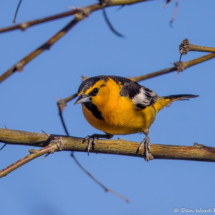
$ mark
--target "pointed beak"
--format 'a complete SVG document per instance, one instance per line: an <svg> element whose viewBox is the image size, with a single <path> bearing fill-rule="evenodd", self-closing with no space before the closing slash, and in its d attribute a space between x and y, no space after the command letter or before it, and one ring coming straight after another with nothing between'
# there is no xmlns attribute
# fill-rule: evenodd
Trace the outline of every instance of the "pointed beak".
<svg viewBox="0 0 215 215"><path fill-rule="evenodd" d="M89 96L87 96L83 94L79 96L79 97L74 104L75 105L79 103L91 102L89 101L91 101L91 97Z"/></svg>

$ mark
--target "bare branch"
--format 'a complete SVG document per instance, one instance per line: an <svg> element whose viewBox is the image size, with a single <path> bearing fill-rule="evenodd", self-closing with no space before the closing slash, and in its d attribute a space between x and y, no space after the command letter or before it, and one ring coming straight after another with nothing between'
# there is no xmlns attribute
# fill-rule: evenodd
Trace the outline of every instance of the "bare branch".
<svg viewBox="0 0 215 215"><path fill-rule="evenodd" d="M90 13L104 8L99 4L95 4L82 8L78 8L78 14L76 11L76 17L71 22L44 44L34 51L21 60L12 67L1 76L0 77L0 83L15 72L16 71L22 71L24 66L30 61L45 50L48 49L58 40L70 29L76 24L80 21L83 20L90 15ZM133 4L135 3L149 1L147 0L112 0L110 4L106 6L106 7L125 4ZM26 25L22 27L25 29L29 26L26 26Z"/></svg>
<svg viewBox="0 0 215 215"><path fill-rule="evenodd" d="M75 19L70 22L61 30L51 38L45 43L34 51L32 52L17 63L8 70L1 76L0 77L0 83L15 72L17 71L21 72L23 69L23 67L38 55L42 53L44 51L50 49L50 47L66 33L79 21Z"/></svg>
<svg viewBox="0 0 215 215"><path fill-rule="evenodd" d="M193 146L186 146L151 144L150 150L155 160L156 159L166 159L185 160L202 161L206 161L215 162L215 147L209 147L202 145L196 144ZM95 146L93 150L91 149L91 153L101 153L132 156L144 158L144 148L143 146L138 155L137 152L140 142L127 141L123 139L115 140L102 140L98 139ZM25 145L35 146L39 147L43 147L47 146L50 142L50 138L48 138L46 134L21 131L12 130L8 129L4 129L0 128L0 141L8 144ZM60 137L64 144L63 151L76 151L87 152L87 143L83 143L83 138L72 137L68 137L60 135L51 135L51 137Z"/></svg>
<svg viewBox="0 0 215 215"><path fill-rule="evenodd" d="M5 176L11 172L25 164L34 159L42 155L49 153L53 153L54 150L55 152L58 148L56 144L50 144L50 145L43 148L39 150L29 150L30 154L16 162L11 165L0 171L0 178L4 177Z"/></svg>
<svg viewBox="0 0 215 215"><path fill-rule="evenodd" d="M187 38L183 41L182 41L179 47L180 52L182 55L186 55L189 51L195 51L206 52L210 52L215 53L215 48L213 47L209 47L201 46L190 44L188 39Z"/></svg>
<svg viewBox="0 0 215 215"><path fill-rule="evenodd" d="M38 146L38 142L43 143L44 148L40 149L41 150L30 149L29 152L30 154L16 162L4 169L0 171L0 178L7 175L8 174L18 168L34 159L40 156L45 155L43 158L52 153L52 155L55 151L68 150L66 147L67 143L65 136L54 135L40 134L33 133L29 132L22 132L6 129L0 129L0 141L4 140L11 142L8 144L14 144L18 143L18 144L22 143L18 140L23 140L23 138L27 138L24 142L26 143L31 145ZM120 194L106 187L100 182L89 172L81 165L74 155L72 149L72 153L71 155L74 160L79 167L90 177L107 192L110 192L126 201L127 202L129 202L129 200ZM32 144L34 140L36 144ZM9 132L4 132L6 130ZM12 135L13 137L10 136Z"/></svg>
<svg viewBox="0 0 215 215"><path fill-rule="evenodd" d="M26 21L26 22L15 25L10 26L8 27L2 28L0 29L0 33L1 33L14 30L21 29L23 31L27 29L29 27L46 22L61 18L62 18L73 15L79 12L79 9L73 9L75 10L71 10L67 12L62 13L47 17L35 20L30 21Z"/></svg>
<svg viewBox="0 0 215 215"><path fill-rule="evenodd" d="M18 29L24 30L29 27L35 25L50 21L61 18L73 15L77 13L79 13L81 8L78 8L71 11L62 13L47 17L35 20L29 21L27 21L23 23L7 27L3 28L0 29L0 33ZM107 5L104 6L106 7L120 5L133 4L141 2L150 1L148 0L111 0L111 2ZM92 12L103 8L105 7L100 4L94 4L81 9L86 9L90 11L88 12Z"/></svg>
<svg viewBox="0 0 215 215"><path fill-rule="evenodd" d="M206 55L199 58L194 59L190 61L184 62L181 61L177 62L174 63L174 66L166 69L155 72L140 76L134 77L130 77L130 79L137 82L151 78L165 74L172 72L177 71L178 73L184 70L185 69L195 65L211 59L215 57L215 53L211 53L211 54Z"/></svg>

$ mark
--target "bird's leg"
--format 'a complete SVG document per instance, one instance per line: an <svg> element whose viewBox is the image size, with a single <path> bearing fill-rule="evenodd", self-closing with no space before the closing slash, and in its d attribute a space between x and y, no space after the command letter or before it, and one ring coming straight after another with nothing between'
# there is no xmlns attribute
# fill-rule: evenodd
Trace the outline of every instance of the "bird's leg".
<svg viewBox="0 0 215 215"><path fill-rule="evenodd" d="M139 149L138 147L138 152L137 152L138 154L141 149L144 144L145 150L145 160L148 161L154 158L152 154L150 152L150 139L147 132L146 134L145 132L145 137L141 143L140 144Z"/></svg>
<svg viewBox="0 0 215 215"><path fill-rule="evenodd" d="M83 141L83 144L87 139L88 141L87 151L89 156L89 151L92 144L92 147L96 144L96 140L99 138L103 138L110 139L114 136L110 134L101 135L103 134L92 134L94 135L90 135L86 137Z"/></svg>

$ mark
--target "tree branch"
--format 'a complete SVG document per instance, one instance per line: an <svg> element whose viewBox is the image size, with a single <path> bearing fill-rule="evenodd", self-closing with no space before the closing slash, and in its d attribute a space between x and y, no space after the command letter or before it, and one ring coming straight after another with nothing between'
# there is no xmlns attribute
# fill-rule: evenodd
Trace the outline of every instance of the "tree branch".
<svg viewBox="0 0 215 215"><path fill-rule="evenodd" d="M182 55L186 55L189 51L194 51L207 52L211 52L215 53L215 48L213 47L209 47L201 46L190 44L188 39L187 38L183 41L182 41L179 47L180 52Z"/></svg>
<svg viewBox="0 0 215 215"><path fill-rule="evenodd" d="M45 43L34 51L32 52L17 63L8 70L1 76L0 77L0 83L15 72L17 71L21 72L23 69L23 67L38 55L42 53L44 51L50 49L50 47L66 33L79 21L75 19L72 20L72 21L68 23L65 27L56 34Z"/></svg>
<svg viewBox="0 0 215 215"><path fill-rule="evenodd" d="M24 30L29 27L46 22L73 15L81 11L78 8L71 11L66 12L57 14L47 17L35 20L29 21L15 25L3 28L0 29L0 33L18 29ZM112 6L129 4L133 4L141 2L150 1L148 0L112 0L109 5L104 6L107 7ZM104 8L104 7L100 5L98 4L94 4L96 5L91 5L84 8L90 8L93 10L90 12ZM99 5L100 7L97 6Z"/></svg>
<svg viewBox="0 0 215 215"><path fill-rule="evenodd" d="M176 71L179 72L177 73L181 72L187 68L188 68L195 65L211 59L215 57L215 53L211 53L211 54L206 55L199 58L194 59L190 61L184 62L181 61L177 62L174 63L174 66L166 69L155 72L140 76L134 77L130 77L130 79L137 82L151 78L165 74Z"/></svg>
<svg viewBox="0 0 215 215"><path fill-rule="evenodd" d="M99 4L95 4L82 8L78 8L79 13L75 12L76 16L71 22L60 31L45 43L37 49L25 57L17 63L7 71L1 76L0 77L0 83L15 72L16 71L22 72L24 66L30 61L45 50L49 49L52 45L64 35L70 29L77 23L90 15L90 13L104 8ZM148 1L150 0L111 0L111 2L105 7L120 5L131 4ZM25 30L26 26L24 26Z"/></svg>
<svg viewBox="0 0 215 215"><path fill-rule="evenodd" d="M61 18L62 18L73 15L79 12L79 9L73 9L75 10L71 10L67 12L62 13L47 17L35 20L23 22L23 23L18 24L3 28L0 29L0 33L2 33L18 29L21 29L23 31L27 29L29 27L46 22Z"/></svg>
<svg viewBox="0 0 215 215"><path fill-rule="evenodd" d="M87 152L87 143L83 143L83 138L73 137L68 137L60 135L50 135L50 137L42 133L37 133L5 129L0 128L0 142L9 144L24 145L40 147L45 147L49 145L51 141L57 138L60 138L63 145L62 151L72 151ZM194 146L165 145L157 144L151 144L150 150L155 160L156 159L164 159L185 160L202 161L206 161L215 162L215 148L197 144L195 142ZM98 139L93 151L91 147L91 153L101 153L132 156L144 158L144 148L143 146L138 155L137 152L140 142L127 141L123 139L113 140L102 140ZM59 146L56 150L55 151L59 150Z"/></svg>
<svg viewBox="0 0 215 215"><path fill-rule="evenodd" d="M34 145L31 143L36 143L35 147L36 146L43 146L45 147L39 150L31 149L29 151L30 154L2 170L0 172L0 178L4 177L5 176L16 169L36 158L43 155L52 153L52 155L55 151L68 150L66 146L67 142L64 138L66 137L64 136L54 135L40 134L28 132L23 132L12 130L6 129L0 129L0 137L1 135L0 142L3 140L6 142L9 141L10 143L8 144L29 145L27 144ZM129 199L128 199L122 195L110 189L105 186L100 182L89 172L82 166L76 158L73 153L73 149L71 155L74 160L79 167L91 178L98 184L107 192L109 192L121 198L127 202L129 202ZM24 144L23 144L18 140L24 140ZM5 130L9 131L5 133Z"/></svg>

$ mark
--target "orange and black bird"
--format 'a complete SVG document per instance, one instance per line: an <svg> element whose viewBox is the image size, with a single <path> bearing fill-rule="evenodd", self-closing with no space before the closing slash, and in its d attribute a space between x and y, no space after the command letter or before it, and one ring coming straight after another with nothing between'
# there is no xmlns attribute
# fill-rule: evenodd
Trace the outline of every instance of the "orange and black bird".
<svg viewBox="0 0 215 215"><path fill-rule="evenodd" d="M140 85L136 82L123 77L113 76L96 76L85 80L80 86L78 90L78 94L79 98L76 100L75 104L81 103L84 116L90 125L99 130L103 131L106 135L96 134L86 137L85 140L88 140L88 145L87 149L89 155L89 151L91 144L95 144L97 138L111 138L115 135L121 135L132 134L141 132L145 134L145 137L140 144L139 149L140 150L144 143L145 146L145 160L149 160L153 158L150 152L150 148L149 129L156 117L156 114L165 106L167 106L176 100L187 100L191 98L199 97L196 95L187 94L173 95L160 97L153 91L145 87Z"/></svg>

